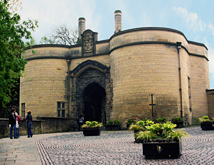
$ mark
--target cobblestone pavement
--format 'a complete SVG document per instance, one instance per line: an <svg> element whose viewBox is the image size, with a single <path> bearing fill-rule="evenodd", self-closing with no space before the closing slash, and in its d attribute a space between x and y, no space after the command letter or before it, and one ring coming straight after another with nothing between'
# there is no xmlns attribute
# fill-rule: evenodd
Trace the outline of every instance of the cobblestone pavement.
<svg viewBox="0 0 214 165"><path fill-rule="evenodd" d="M37 141L37 145L39 150L41 159L43 164L59 164L90 165L98 165L102 164L109 165L126 165L151 164L158 165L168 164L185 165L183 164L192 165L200 165L204 164L206 165L210 165L214 164L214 131L202 131L200 127L191 127L183 129L190 134L191 138L183 138L182 156L177 159L157 159L153 160L149 159L145 159L142 153L142 144L134 143L134 138L133 133L129 131L111 132L107 132L103 131L100 136L90 136L84 137L82 132L74 133L67 134L54 136Z"/></svg>
<svg viewBox="0 0 214 165"><path fill-rule="evenodd" d="M34 135L33 138L28 138L24 135L18 139L12 139L6 138L0 139L0 165L20 164L45 165L53 164L54 165L66 165L68 164L79 165L139 165L143 164L150 165L214 165L214 130L210 131L202 131L200 127L195 127L183 128L190 134L191 138L183 138L182 155L179 159L145 159L142 153L142 144L134 143L133 131L102 131L100 136L90 136L84 137L82 132L74 132L58 133Z"/></svg>

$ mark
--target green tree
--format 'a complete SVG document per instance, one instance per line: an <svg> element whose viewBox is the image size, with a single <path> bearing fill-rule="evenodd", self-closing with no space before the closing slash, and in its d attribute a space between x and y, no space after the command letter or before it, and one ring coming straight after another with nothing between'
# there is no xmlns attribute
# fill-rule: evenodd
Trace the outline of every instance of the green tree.
<svg viewBox="0 0 214 165"><path fill-rule="evenodd" d="M19 78L24 70L25 66L27 62L21 55L24 51L26 47L22 39L30 39L32 38L30 30L34 31L35 28L38 27L38 22L30 20L21 22L21 18L16 12L16 10L13 10L14 4L7 0L2 0L4 1L0 1L0 108L5 107L11 100L12 95L15 95L13 90L16 85L19 81Z"/></svg>

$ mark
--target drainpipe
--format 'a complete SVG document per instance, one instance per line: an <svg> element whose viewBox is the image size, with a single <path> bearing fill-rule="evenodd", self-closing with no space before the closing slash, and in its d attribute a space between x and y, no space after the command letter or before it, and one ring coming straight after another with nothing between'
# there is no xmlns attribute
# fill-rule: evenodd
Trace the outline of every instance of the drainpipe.
<svg viewBox="0 0 214 165"><path fill-rule="evenodd" d="M181 42L177 42L176 45L177 43L177 47L179 62L179 69L178 67L179 73L179 85L180 99L180 117L183 118L183 114L182 101L182 90L181 75L181 61L180 52L181 46Z"/></svg>
<svg viewBox="0 0 214 165"><path fill-rule="evenodd" d="M70 115L70 74L69 76L70 68L71 60L70 56L67 56L66 59L67 64L68 68L68 73L67 71L68 75L67 74L68 78L67 91L67 100L68 102L67 107L68 115L67 115L69 119Z"/></svg>

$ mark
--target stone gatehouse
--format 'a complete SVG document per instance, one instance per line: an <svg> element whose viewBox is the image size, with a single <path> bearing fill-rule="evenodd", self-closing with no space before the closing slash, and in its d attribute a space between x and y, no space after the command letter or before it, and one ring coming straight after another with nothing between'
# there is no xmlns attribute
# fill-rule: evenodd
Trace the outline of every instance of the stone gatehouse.
<svg viewBox="0 0 214 165"><path fill-rule="evenodd" d="M25 76L21 78L20 93L20 115L25 117L27 110L31 110L34 117L48 117L75 118L82 113L86 120L96 120L104 123L108 120L113 119L119 119L125 125L126 120L131 118L138 119L148 118L152 119L156 119L160 117L165 117L169 120L175 117L180 116L187 119L190 124L192 117L199 117L206 115L213 114L213 110L208 107L209 76L207 48L204 44L191 41L188 40L182 32L173 29L156 27L145 27L126 30L122 30L122 12L117 10L114 14L115 16L115 32L109 39L100 41L98 39L98 34L89 29L85 30L85 18L79 18L79 39L80 43L72 46L60 45L36 45L28 49L23 55L28 62L25 71ZM37 52L32 55L32 49Z"/></svg>

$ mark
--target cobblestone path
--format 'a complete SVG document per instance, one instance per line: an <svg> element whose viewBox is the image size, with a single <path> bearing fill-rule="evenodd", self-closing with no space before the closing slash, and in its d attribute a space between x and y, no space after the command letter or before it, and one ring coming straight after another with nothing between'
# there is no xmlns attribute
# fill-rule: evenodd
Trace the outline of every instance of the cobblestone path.
<svg viewBox="0 0 214 165"><path fill-rule="evenodd" d="M214 164L214 131L202 131L200 127L192 127L183 129L190 134L191 138L183 138L182 155L179 159L154 159L156 160L148 159L150 160L145 159L142 153L142 144L134 143L134 137L133 133L129 131L107 132L103 131L100 136L92 136L84 137L82 132L71 133L47 138L37 141L37 145L41 158L43 164L52 164L59 165L57 164L90 165L141 165L139 164L157 165L210 165Z"/></svg>

